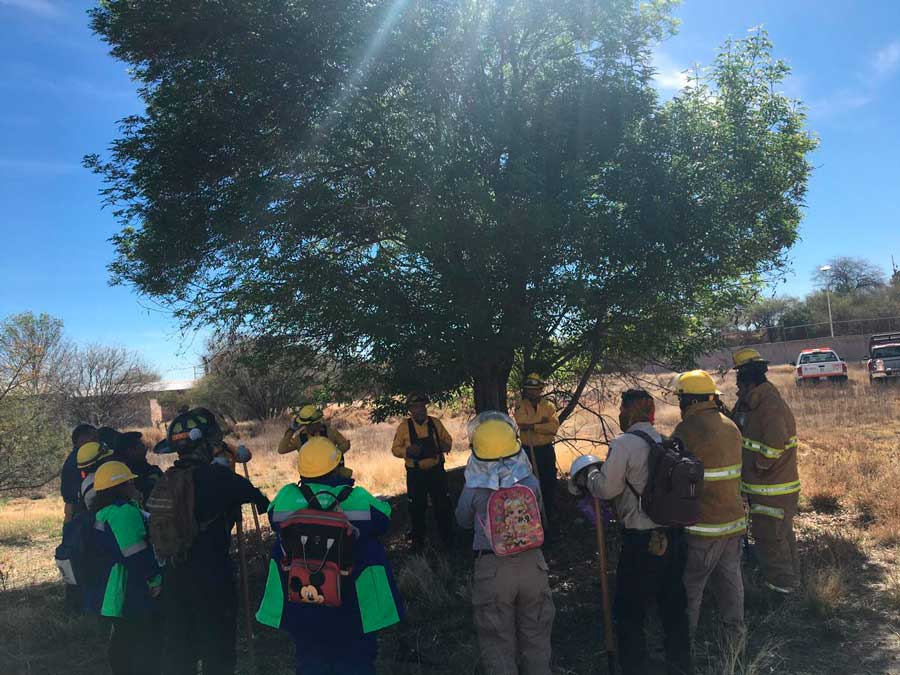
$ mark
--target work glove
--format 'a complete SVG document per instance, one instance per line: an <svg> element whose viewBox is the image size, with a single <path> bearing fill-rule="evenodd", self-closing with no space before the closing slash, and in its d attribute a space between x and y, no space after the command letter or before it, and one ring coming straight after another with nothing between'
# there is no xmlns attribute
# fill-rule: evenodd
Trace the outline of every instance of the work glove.
<svg viewBox="0 0 900 675"><path fill-rule="evenodd" d="M571 495L580 496L588 492L587 487L588 481L594 476L599 474L599 470L598 465L591 465L575 475L570 477L568 481L568 488Z"/></svg>

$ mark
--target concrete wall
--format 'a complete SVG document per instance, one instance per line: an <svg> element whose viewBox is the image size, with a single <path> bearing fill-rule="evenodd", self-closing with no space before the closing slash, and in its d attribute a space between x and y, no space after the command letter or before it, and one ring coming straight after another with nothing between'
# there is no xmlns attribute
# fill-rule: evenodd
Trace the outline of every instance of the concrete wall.
<svg viewBox="0 0 900 675"><path fill-rule="evenodd" d="M870 335L854 335L831 338L819 338L776 343L767 343L744 345L757 349L761 355L775 365L794 364L800 352L804 349L827 347L834 349L841 358L849 363L856 362L866 359L868 354L868 342ZM738 348L715 351L699 359L699 367L708 370L715 370L722 366L730 368L732 364L731 354Z"/></svg>

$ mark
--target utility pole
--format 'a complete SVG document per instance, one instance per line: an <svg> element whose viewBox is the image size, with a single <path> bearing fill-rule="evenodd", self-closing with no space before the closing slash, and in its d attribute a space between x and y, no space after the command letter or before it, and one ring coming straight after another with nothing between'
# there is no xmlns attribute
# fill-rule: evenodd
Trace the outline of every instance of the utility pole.
<svg viewBox="0 0 900 675"><path fill-rule="evenodd" d="M828 280L826 283L826 295L829 319L830 331L831 337L834 338L834 329L831 305L830 300L830 293L831 275L828 275ZM827 273L832 269L831 265L824 265L819 268L819 271Z"/></svg>

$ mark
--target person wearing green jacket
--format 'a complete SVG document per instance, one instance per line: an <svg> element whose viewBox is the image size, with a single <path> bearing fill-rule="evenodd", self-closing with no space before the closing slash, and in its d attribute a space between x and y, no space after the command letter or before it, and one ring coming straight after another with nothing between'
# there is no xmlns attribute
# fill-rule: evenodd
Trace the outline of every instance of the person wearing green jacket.
<svg viewBox="0 0 900 675"><path fill-rule="evenodd" d="M377 652L377 631L398 623L405 612L385 550L378 537L386 533L390 525L391 508L388 503L374 497L340 472L341 453L327 437L313 437L300 448L298 463L301 480L284 486L270 505L268 513L272 529L276 537L269 566L266 588L256 618L262 624L288 632L295 642L296 673L306 675L374 675ZM318 513L343 512L352 528L352 568L349 574L339 576L341 606L328 606L311 583L292 598L291 580L285 566L285 550L293 548L282 525L317 505L323 510Z"/></svg>
<svg viewBox="0 0 900 675"><path fill-rule="evenodd" d="M108 461L97 469L94 479L95 497L91 506L94 526L86 543L89 570L85 585L85 603L88 612L105 617L113 623L107 652L113 675L153 675L159 672L157 599L161 591L161 571L149 542L143 514L136 504L139 494L134 484L135 476L123 462Z"/></svg>

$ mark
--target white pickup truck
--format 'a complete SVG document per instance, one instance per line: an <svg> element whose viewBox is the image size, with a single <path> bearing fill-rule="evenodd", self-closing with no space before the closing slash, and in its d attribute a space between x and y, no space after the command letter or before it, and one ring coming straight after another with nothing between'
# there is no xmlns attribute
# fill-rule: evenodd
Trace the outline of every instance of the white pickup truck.
<svg viewBox="0 0 900 675"><path fill-rule="evenodd" d="M802 350L796 362L796 382L798 386L806 382L818 382L823 381L844 382L848 381L848 368L846 363L842 361L835 351L829 348L817 348Z"/></svg>

